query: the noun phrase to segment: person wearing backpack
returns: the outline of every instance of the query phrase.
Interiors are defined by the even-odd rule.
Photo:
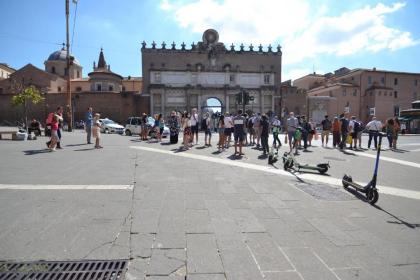
[[[321,122],[322,128],[322,132],[321,136],[322,146],[324,146],[324,142],[326,147],[328,144],[329,135],[332,127],[332,123],[329,119],[329,116],[327,115],[325,115],[325,119]]]
[[[346,148],[346,144],[347,138],[349,131],[349,121],[347,117],[349,115],[344,113],[340,115],[340,119],[341,129],[340,128],[341,134],[341,142],[339,146],[341,150],[345,149]]]
[[[357,121],[356,116],[352,116],[350,121],[349,124],[349,131],[352,138],[352,141],[350,145],[350,149],[357,149],[358,135],[358,134],[361,130],[361,126],[360,122]]]

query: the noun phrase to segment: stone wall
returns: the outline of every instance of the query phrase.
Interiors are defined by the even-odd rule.
[[[99,112],[103,118],[109,118],[117,122],[124,124],[128,117],[133,116],[140,116],[141,112],[149,113],[150,104],[149,103],[149,97],[131,93],[122,93],[108,92],[94,93],[89,92],[73,94],[73,102],[74,120],[77,121],[84,119],[84,114],[89,106],[93,107],[94,112]],[[44,123],[48,113],[53,111],[59,106],[63,106],[67,103],[65,94],[47,94],[45,100],[37,105],[29,104],[28,109],[28,117],[37,119]],[[19,107],[12,107],[10,102],[12,95],[8,94],[0,94],[0,123],[7,121],[13,123],[23,118],[23,109]]]

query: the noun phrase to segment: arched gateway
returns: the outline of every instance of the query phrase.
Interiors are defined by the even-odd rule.
[[[243,45],[226,47],[223,43],[218,41],[219,36],[216,30],[210,29],[204,32],[202,41],[187,47],[184,42],[178,48],[174,42],[170,46],[164,42],[158,46],[154,41],[149,47],[144,41],[142,46],[143,94],[150,97],[150,114],[163,113],[166,117],[171,110],[184,111],[190,111],[194,108],[198,108],[200,116],[203,110],[217,110],[219,106],[221,112],[235,112],[238,108],[236,96],[241,90],[246,90],[254,99],[253,103],[246,106],[245,111],[251,110],[255,112],[261,112],[278,111],[280,94],[281,74],[281,58],[282,54],[280,46],[273,48],[269,45],[265,51],[261,45],[254,48],[251,44],[248,49]]]

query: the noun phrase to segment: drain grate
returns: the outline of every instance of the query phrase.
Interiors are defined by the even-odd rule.
[[[0,261],[0,280],[120,280],[124,279],[125,274],[128,262],[127,260],[113,260],[99,261],[95,260],[93,261],[46,261],[24,262],[6,262]]]
[[[325,184],[309,183],[311,184],[303,183],[298,183],[294,185],[301,190],[309,194],[319,200],[336,201],[345,201],[354,200],[357,199],[342,190],[340,188]]]

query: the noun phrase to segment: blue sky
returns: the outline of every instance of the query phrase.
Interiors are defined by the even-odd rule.
[[[420,72],[420,64],[418,60],[420,53],[420,0],[397,1],[275,0],[201,0],[197,1],[179,0],[78,0],[72,52],[84,67],[84,76],[92,70],[93,61],[97,61],[100,48],[104,48],[105,57],[112,70],[124,76],[141,76],[141,60],[140,43],[144,40],[150,45],[153,40],[159,43],[165,41],[169,44],[175,41],[178,46],[184,41],[189,47],[192,42],[200,41],[203,31],[208,28],[213,28],[219,31],[220,41],[229,46],[233,43],[238,47],[240,43],[257,45],[262,44],[265,48],[270,44],[274,46],[281,45],[283,52],[283,80],[297,78],[311,72],[326,73],[344,66],[350,68],[373,68],[411,72]],[[65,41],[65,33],[64,0],[1,0],[0,5],[0,62],[4,62],[17,69],[29,63],[41,68],[48,55],[61,47],[61,43]],[[70,30],[72,35],[76,5],[70,0],[71,10]]]

